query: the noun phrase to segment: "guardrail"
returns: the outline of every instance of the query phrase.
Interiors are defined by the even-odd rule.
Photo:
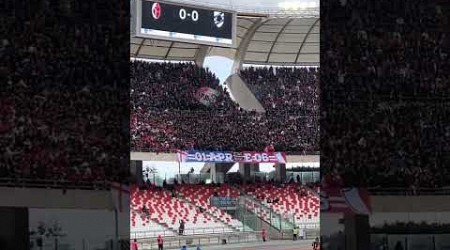
[[[107,190],[110,186],[108,181],[78,181],[74,182],[70,181],[54,180],[41,179],[21,178],[0,178],[0,186],[7,187],[16,187],[39,188],[44,188],[67,189],[96,190]]]
[[[238,233],[211,234],[196,235],[180,236],[168,237],[164,238],[164,248],[169,249],[173,248],[178,249],[182,246],[185,245],[189,247],[194,247],[198,245],[204,246],[207,245],[232,244],[240,243],[253,242],[261,240],[261,232],[242,232]],[[142,239],[136,240],[141,247],[141,249],[149,250],[158,249],[157,238],[146,238]]]
[[[392,195],[413,196],[426,195],[450,195],[450,187],[444,187],[440,188],[419,188],[415,189],[407,188],[369,188],[368,190],[371,195],[377,195],[381,196]]]
[[[232,233],[231,229],[227,227],[216,227],[214,228],[185,228],[184,231],[183,236],[208,235],[220,235],[228,233]],[[167,237],[174,237],[174,231],[170,229],[165,229],[161,230],[141,230],[129,232],[132,239],[136,238],[137,239],[143,239],[147,238],[158,237],[159,235]]]

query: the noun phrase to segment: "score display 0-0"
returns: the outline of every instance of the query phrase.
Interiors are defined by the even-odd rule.
[[[212,9],[191,5],[183,5],[166,2],[140,0],[137,5],[137,22],[136,36],[146,38],[152,38],[162,40],[166,40],[211,45],[223,47],[234,47],[236,38],[236,13],[232,11]]]

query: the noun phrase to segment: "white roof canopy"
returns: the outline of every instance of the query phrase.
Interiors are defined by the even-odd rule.
[[[243,50],[242,64],[291,65],[309,65],[319,66],[320,60],[320,23],[319,18],[249,18],[239,17],[237,24],[237,47],[228,49],[235,51],[239,49]],[[199,51],[207,45],[202,45],[131,37],[131,41],[130,56],[138,58],[169,60],[181,60],[194,61],[198,56],[205,55]],[[249,40],[247,48],[240,48],[242,40]]]

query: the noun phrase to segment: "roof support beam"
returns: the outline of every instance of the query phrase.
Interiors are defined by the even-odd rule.
[[[231,74],[237,73],[241,70],[242,64],[245,58],[245,55],[248,49],[248,47],[257,30],[264,24],[270,20],[265,18],[260,18],[250,26],[250,27],[245,34],[237,50],[236,51],[233,65]]]
[[[142,38],[142,40],[136,51],[135,56],[135,58],[137,58],[140,52],[141,48],[143,45],[146,39],[144,38]]]
[[[267,64],[269,61],[270,57],[272,53],[272,51],[276,44],[280,36],[284,31],[289,24],[294,20],[294,18],[290,18],[284,25],[277,35],[274,41],[273,42],[266,59],[265,63]]]
[[[172,48],[174,44],[174,42],[171,42],[166,53],[164,57],[164,60],[167,60],[167,58],[169,55]]]
[[[196,65],[200,67],[203,67],[204,62],[206,57],[210,51],[211,50],[211,46],[205,45],[199,45],[199,47],[196,52],[196,54],[194,60]]]
[[[316,25],[319,22],[320,18],[316,18],[318,19],[312,24],[303,40],[300,47],[295,60],[294,63],[298,63],[298,60],[304,45],[312,30]]]

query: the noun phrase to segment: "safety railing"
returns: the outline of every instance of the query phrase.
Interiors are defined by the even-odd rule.
[[[164,249],[178,249],[185,245],[188,247],[195,247],[199,245],[203,246],[208,245],[230,244],[243,243],[254,242],[260,240],[261,232],[240,232],[238,233],[208,234],[198,235],[187,235],[183,236],[167,237],[163,238],[164,240]],[[138,239],[137,241],[139,246],[143,249],[149,250],[158,249],[157,238],[147,238],[143,239]]]
[[[174,230],[165,228],[160,230],[132,230],[130,233],[130,239],[142,239],[156,237],[160,235],[166,237],[173,237],[178,233]],[[220,227],[208,228],[201,227],[197,228],[184,228],[183,236],[207,235],[220,235],[233,232],[233,230],[228,227]]]
[[[417,234],[393,234],[373,233],[370,235],[371,241],[370,239],[372,249],[399,249],[394,246],[401,245],[403,249],[407,250],[418,249],[417,246],[420,246],[420,249],[448,249],[450,246],[450,233],[434,234],[429,233]],[[334,242],[330,242],[331,245]]]
[[[96,239],[96,240],[84,238],[68,239],[69,237],[64,236],[30,235],[29,243],[30,247],[30,250],[55,250],[68,249],[91,250],[129,250],[129,241],[128,237],[123,238],[115,241],[113,236],[108,236],[103,239]]]
[[[388,188],[370,188],[368,189],[371,195],[377,195],[381,196],[386,195],[397,195],[406,196],[411,195],[409,196],[426,195],[450,195],[450,187],[443,187],[441,188]]]
[[[285,217],[290,223],[291,223],[295,225],[299,228],[301,229],[314,230],[320,230],[320,219],[319,215],[316,219],[312,219],[309,221],[304,221],[296,219],[296,215],[294,214],[289,215],[291,216]]]
[[[289,221],[279,214],[275,212],[271,209],[265,204],[260,201],[253,198],[253,197],[247,196],[241,196],[239,202],[239,206],[256,215],[260,218],[279,231],[288,230],[292,229],[294,225]]]
[[[76,181],[50,180],[46,179],[16,178],[0,178],[0,186],[7,187],[16,187],[39,188],[44,188],[67,189],[75,189],[96,190],[105,190],[109,188],[109,182],[105,181]]]

